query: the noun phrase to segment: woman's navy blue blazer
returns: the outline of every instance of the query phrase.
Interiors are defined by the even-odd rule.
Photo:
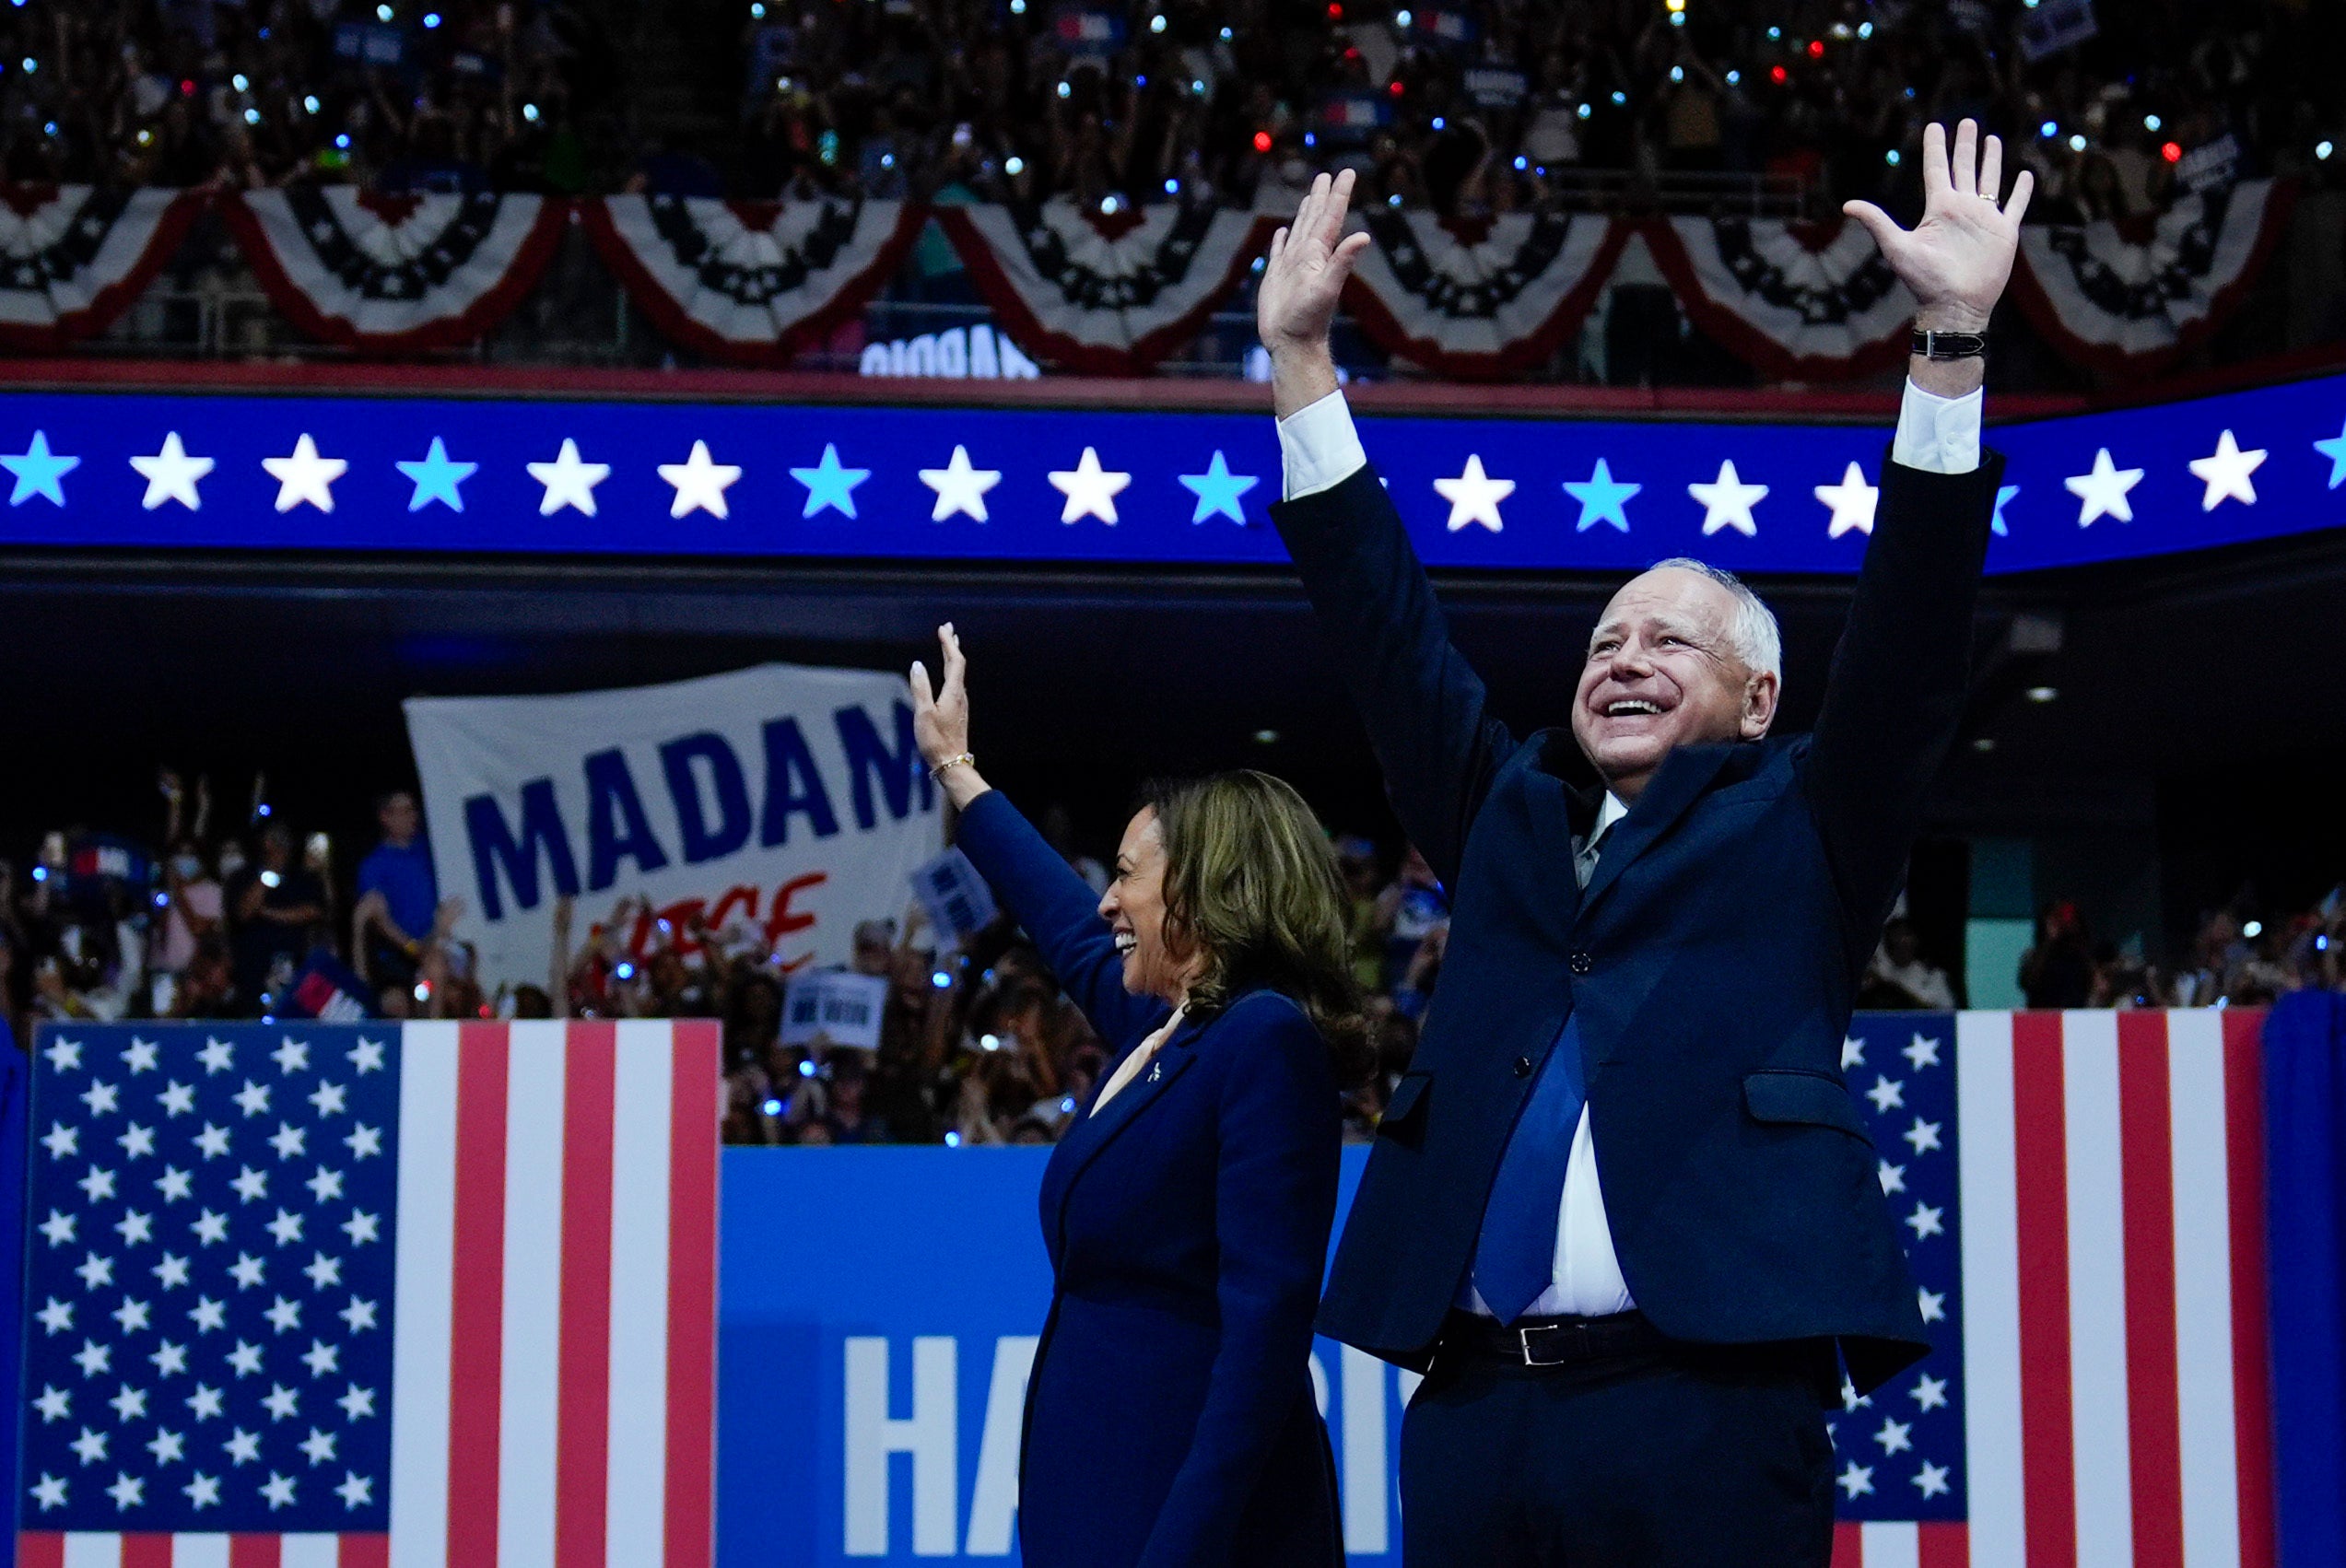
[[[1184,1023],[1141,1073],[1094,1116],[1087,1108],[1051,1153],[1039,1201],[1055,1289],[1028,1386],[1020,1490],[1021,1550],[1028,1568],[1315,1568],[1341,1562],[1334,1469],[1309,1375],[1311,1327],[1337,1196],[1341,1110],[1327,1048],[1309,1019],[1281,993],[1249,991],[1212,1020]],[[1064,988],[1119,1060],[1168,1016],[1166,1003],[1123,990],[1120,960],[1092,892],[998,790],[972,802],[957,841],[1039,946]]]

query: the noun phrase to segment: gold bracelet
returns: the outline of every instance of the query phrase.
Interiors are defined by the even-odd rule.
[[[972,754],[965,752],[938,763],[929,769],[933,780],[941,783],[943,774],[954,767],[966,765],[974,766],[976,759]]]

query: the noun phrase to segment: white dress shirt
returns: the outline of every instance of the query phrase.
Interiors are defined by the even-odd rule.
[[[1282,451],[1285,498],[1296,499],[1333,487],[1367,463],[1367,458],[1341,389],[1276,422]],[[1964,474],[1977,469],[1982,426],[1983,389],[1951,400],[1906,382],[1892,450],[1892,459],[1906,466],[1931,473]]]
[[[1552,1284],[1527,1309],[1530,1316],[1602,1316],[1631,1310],[1635,1305],[1622,1273],[1606,1218],[1588,1108],[1585,1104],[1573,1141],[1560,1208]],[[1278,422],[1285,498],[1296,499],[1331,488],[1365,466],[1367,460],[1342,391],[1335,391]],[[1894,462],[1925,472],[1960,474],[1977,470],[1982,430],[1983,391],[1951,399],[1929,392],[1907,381],[1891,453]],[[1575,876],[1586,886],[1609,831],[1629,808],[1608,790],[1589,838],[1576,846]],[[1492,1316],[1470,1280],[1462,1286],[1459,1305],[1484,1316]]]

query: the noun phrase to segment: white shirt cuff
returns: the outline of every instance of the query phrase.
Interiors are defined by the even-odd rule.
[[[1894,462],[1920,471],[1950,474],[1972,473],[1979,466],[1984,387],[1958,398],[1945,398],[1921,389],[1909,380],[1906,385],[1891,454]]]
[[[1284,498],[1297,499],[1332,488],[1366,465],[1367,459],[1343,392],[1339,389],[1276,423],[1283,461]]]

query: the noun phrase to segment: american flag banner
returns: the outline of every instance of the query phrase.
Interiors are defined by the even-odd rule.
[[[43,1026],[34,1050],[26,1350],[16,1539],[25,1568],[505,1568],[596,1564],[708,1568],[712,1557],[718,1033],[714,1023],[582,1023]]]
[[[1937,1350],[1865,1398],[1847,1387],[1834,1430],[1838,1511],[1833,1568],[2271,1568],[2275,1557],[2267,1330],[2259,1011],[1860,1014],[1844,1045],[1844,1074],[1880,1154],[1880,1182],[1899,1221]]]

